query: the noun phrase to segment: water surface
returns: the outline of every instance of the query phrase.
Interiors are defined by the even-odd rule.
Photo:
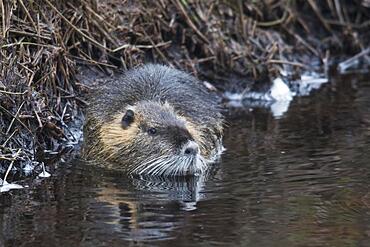
[[[288,111],[282,118],[275,119],[267,109],[231,108],[224,143],[226,150],[220,163],[207,176],[172,180],[158,179],[130,178],[89,165],[77,160],[67,165],[60,165],[51,178],[33,181],[27,189],[0,194],[0,246],[257,246],[370,246],[370,80],[358,77],[349,76],[334,80],[309,96],[295,98]]]

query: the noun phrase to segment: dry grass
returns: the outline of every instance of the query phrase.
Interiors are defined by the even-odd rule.
[[[128,68],[146,61],[163,62],[189,71],[200,77],[221,78],[231,74],[255,80],[265,80],[277,74],[281,68],[291,72],[291,76],[297,76],[303,70],[307,70],[314,59],[319,61],[336,54],[354,54],[366,48],[369,44],[370,16],[366,1],[328,0],[324,1],[276,0],[253,1],[191,0],[128,1],[116,0],[95,1],[91,0],[63,1],[47,0],[0,0],[0,62],[0,165],[16,160],[33,160],[37,151],[50,150],[59,151],[66,139],[67,124],[72,121],[85,101],[79,97],[87,88],[76,80],[78,65],[87,64],[109,73],[116,68]]]

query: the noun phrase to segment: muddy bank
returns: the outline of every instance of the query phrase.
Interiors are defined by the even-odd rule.
[[[0,1],[0,22],[1,39],[0,48],[0,164],[3,174],[10,166],[28,168],[32,172],[34,166],[41,171],[40,161],[53,161],[72,148],[80,138],[79,133],[71,127],[82,124],[81,110],[88,102],[82,97],[91,87],[81,82],[75,78],[81,65],[92,67],[108,75],[118,69],[123,70],[145,62],[160,62],[188,71],[203,79],[212,80],[213,84],[222,91],[226,89],[240,89],[257,90],[283,73],[287,80],[295,80],[305,71],[324,73],[335,63],[365,51],[370,41],[369,1],[301,1],[295,0],[257,1],[185,1],[175,0],[153,1],[118,1],[110,0],[100,1],[86,0],[61,2],[50,0],[22,1]],[[360,63],[370,63],[366,53],[361,58]]]

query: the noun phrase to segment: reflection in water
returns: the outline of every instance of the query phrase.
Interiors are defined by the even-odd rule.
[[[139,177],[133,177],[132,182],[136,189],[150,192],[154,194],[157,193],[159,196],[168,200],[174,200],[179,202],[182,210],[189,211],[195,210],[198,201],[202,199],[204,195],[200,193],[203,188],[206,178],[210,175],[209,173],[197,176],[177,177],[152,177],[154,176],[147,177],[143,176]]]
[[[173,215],[165,213],[167,209],[169,212],[175,208],[179,210],[191,211],[196,209],[197,202],[202,198],[201,190],[206,176],[196,176],[169,178],[151,177],[132,177],[129,182],[122,182],[116,179],[109,182],[105,181],[98,193],[96,197],[99,205],[104,204],[106,207],[95,207],[96,211],[92,214],[97,215],[101,213],[110,215],[107,217],[102,217],[99,223],[108,224],[116,234],[122,234],[126,240],[143,240],[168,239],[173,238],[171,232],[180,226],[181,222],[175,221]],[[131,192],[133,189],[138,191],[133,198]],[[108,226],[104,226],[105,231]]]
[[[125,246],[129,244],[143,246],[337,246],[367,246],[370,241],[370,131],[370,81],[349,78],[335,80],[310,96],[295,98],[288,111],[282,118],[276,119],[265,108],[231,108],[224,143],[226,150],[220,163],[212,173],[205,176],[173,179],[147,178],[141,177],[131,178],[84,164],[77,160],[69,166],[58,169],[59,173],[51,178],[38,180],[30,184],[30,188],[0,194],[0,246]]]

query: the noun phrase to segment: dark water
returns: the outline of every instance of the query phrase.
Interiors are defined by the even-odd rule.
[[[208,177],[189,178],[175,181],[132,179],[75,161],[71,165],[59,167],[53,177],[33,182],[29,188],[0,194],[0,246],[339,246],[370,246],[370,79],[349,78],[333,79],[331,83],[307,97],[296,98],[282,119],[274,119],[267,110],[230,109],[229,126],[226,130],[224,144],[227,149],[220,163]]]

